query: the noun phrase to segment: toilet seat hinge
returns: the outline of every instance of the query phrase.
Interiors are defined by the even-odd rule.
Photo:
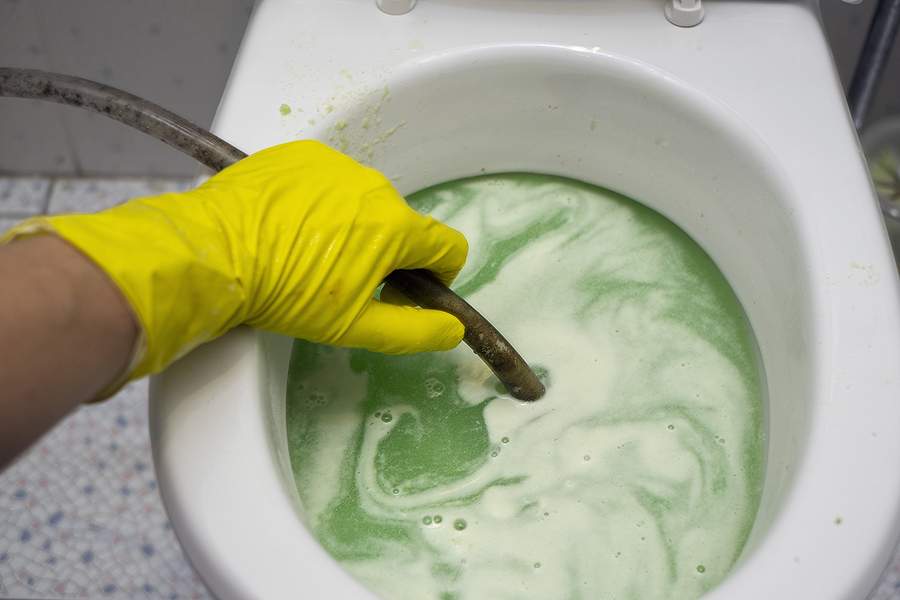
[[[665,6],[665,17],[673,24],[682,27],[692,27],[697,25],[704,19],[704,10],[701,4],[701,0],[668,0]]]
[[[411,11],[415,6],[417,0],[376,0],[376,4],[380,10],[387,14],[394,15],[402,15]]]

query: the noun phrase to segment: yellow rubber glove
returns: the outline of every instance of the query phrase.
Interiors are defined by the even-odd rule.
[[[464,235],[412,210],[383,176],[316,142],[303,140],[274,147],[255,154],[222,171],[193,191],[134,200],[95,215],[64,215],[32,219],[9,231],[0,242],[50,231],[72,243],[108,273],[127,298],[144,331],[127,374],[112,387],[117,388],[127,380],[158,372],[192,349],[241,323],[315,342],[368,349],[391,354],[452,349],[462,340],[464,325],[447,313],[379,302],[372,297],[385,275],[396,269],[429,268],[448,286],[463,267],[468,249]]]

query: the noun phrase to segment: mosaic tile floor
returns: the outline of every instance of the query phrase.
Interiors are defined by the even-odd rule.
[[[204,599],[211,598],[186,561],[170,525],[158,491],[151,456],[147,418],[147,380],[133,383],[107,402],[77,409],[0,475],[0,598],[88,599]],[[110,180],[12,178],[0,179],[0,233],[28,216],[45,213],[93,212],[135,197],[188,189],[189,179],[118,179]]]
[[[133,383],[107,403],[79,408],[0,476],[0,596],[10,598],[129,598],[202,599],[210,596],[186,562],[163,509],[153,469],[147,425],[147,380]]]
[[[173,600],[212,598],[186,561],[168,521],[157,487],[149,442],[146,380],[131,384],[106,403],[78,408],[0,475],[0,598],[62,600],[71,598]],[[0,178],[0,233],[29,215],[78,211],[93,212],[135,197],[185,190],[190,182],[186,179],[118,179],[108,180],[17,178]],[[886,575],[869,600],[900,600],[900,552],[896,554]]]

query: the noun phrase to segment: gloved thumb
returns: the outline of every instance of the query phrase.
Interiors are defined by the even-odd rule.
[[[339,346],[362,347],[377,352],[388,354],[404,354],[416,352],[443,351],[455,348],[462,340],[465,330],[463,324],[455,317],[443,311],[401,306],[379,301],[373,298],[355,321],[334,344]]]

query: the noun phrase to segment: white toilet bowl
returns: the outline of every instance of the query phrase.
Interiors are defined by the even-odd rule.
[[[883,574],[900,532],[900,287],[885,229],[814,7],[803,2],[704,1],[706,17],[697,28],[676,28],[665,19],[661,1],[422,0],[408,15],[388,16],[373,1],[260,0],[257,5],[214,126],[215,132],[248,152],[297,138],[317,138],[384,172],[404,195],[443,181],[486,173],[520,171],[565,176],[612,189],[647,205],[675,222],[711,255],[741,300],[758,342],[767,390],[767,461],[760,508],[744,552],[730,575],[705,598],[865,599]],[[284,425],[285,384],[291,339],[242,328],[198,349],[155,379],[152,388],[151,429],[160,488],[174,528],[198,574],[218,598],[375,598],[331,559],[307,530],[290,468]]]

